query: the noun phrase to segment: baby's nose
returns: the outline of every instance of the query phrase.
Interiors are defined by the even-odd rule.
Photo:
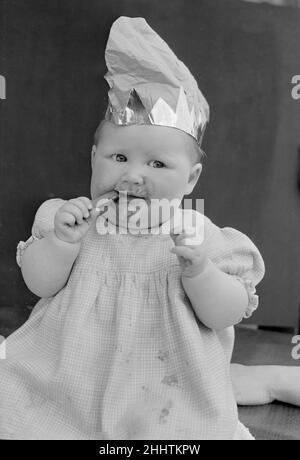
[[[122,178],[122,182],[124,182],[128,184],[129,186],[132,184],[142,185],[144,182],[144,178],[141,172],[141,171],[136,168],[134,169],[130,168],[130,169],[126,171]]]

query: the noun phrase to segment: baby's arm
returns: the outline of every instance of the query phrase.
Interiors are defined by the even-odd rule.
[[[21,269],[24,281],[29,289],[36,295],[40,297],[50,297],[55,295],[66,283],[70,273],[73,264],[78,254],[80,247],[80,243],[68,243],[58,238],[52,229],[44,238],[37,240],[26,249],[22,257],[22,262]]]
[[[238,405],[258,405],[267,404],[276,400],[295,405],[300,407],[300,366],[259,365],[246,366],[239,364],[231,364],[231,376],[236,400]]]
[[[172,250],[178,257],[182,270],[182,285],[199,319],[211,329],[221,329],[238,323],[244,317],[249,317],[258,306],[258,298],[255,294],[255,286],[262,278],[264,274],[264,263],[258,250],[248,237],[235,229],[229,228],[220,229],[206,217],[203,224],[199,225],[198,230],[192,229],[194,236],[186,231],[178,235],[171,231],[171,236],[175,244]],[[205,227],[205,239],[203,237]]]
[[[220,329],[231,326],[239,322],[243,316],[248,304],[248,295],[246,290],[242,284],[235,278],[223,272],[204,255],[198,254],[195,269],[192,275],[182,273],[182,283],[185,291],[199,319],[208,327],[214,329]],[[194,249],[181,247],[181,249],[186,250],[186,255],[192,257],[191,253]],[[184,251],[181,251],[182,256]]]
[[[27,247],[22,256],[20,265],[24,281],[29,289],[35,294],[40,297],[51,297],[64,287],[68,279],[73,265],[78,255],[80,248],[82,239],[87,232],[93,220],[99,215],[99,209],[94,209],[91,200],[86,197],[81,197],[67,201],[59,207],[55,214],[52,227],[43,232],[41,239],[37,239]]]

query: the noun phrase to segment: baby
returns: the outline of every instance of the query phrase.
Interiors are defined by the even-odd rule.
[[[233,228],[219,228],[203,215],[204,230],[185,228],[184,215],[197,216],[199,212],[175,206],[168,215],[166,206],[158,217],[151,212],[154,201],[179,202],[193,191],[202,170],[200,144],[208,118],[208,105],[187,68],[143,19],[121,17],[113,24],[106,49],[107,79],[110,85],[108,110],[96,133],[91,158],[91,198],[81,197],[68,200],[54,199],[44,202],[37,211],[29,241],[19,243],[17,257],[24,280],[30,290],[41,297],[27,322],[6,340],[7,359],[0,362],[0,439],[253,439],[247,429],[239,422],[230,373],[230,361],[234,337],[233,326],[252,313],[259,303],[254,288],[264,275],[264,263],[258,250],[248,237]],[[132,218],[136,213],[132,205],[136,199],[141,203],[140,228],[148,231],[132,232]]]

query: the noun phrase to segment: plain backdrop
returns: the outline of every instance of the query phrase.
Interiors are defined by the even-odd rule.
[[[38,299],[26,288],[15,260],[16,246],[20,240],[25,241],[30,235],[35,212],[43,201],[53,197],[68,199],[89,194],[90,171],[90,154],[93,133],[105,111],[107,99],[107,84],[103,77],[106,71],[104,51],[111,23],[120,15],[144,17],[192,71],[210,105],[211,117],[203,146],[207,155],[202,175],[192,197],[205,198],[205,212],[217,225],[235,227],[248,235],[259,248],[265,260],[267,271],[264,281],[259,285],[260,308],[250,321],[261,324],[297,327],[299,321],[300,215],[297,177],[299,169],[298,148],[299,144],[300,103],[291,98],[291,77],[300,73],[300,12],[295,9],[230,0],[112,0],[0,0],[0,74],[6,77],[8,97],[0,102],[0,319],[12,313],[16,326],[21,323]]]

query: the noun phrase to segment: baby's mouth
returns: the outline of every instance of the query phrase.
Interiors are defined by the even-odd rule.
[[[147,202],[149,202],[148,201],[147,197],[143,194],[140,195],[135,193],[124,191],[117,191],[117,195],[115,199],[114,200],[116,203],[120,201],[120,199],[124,199],[130,201],[134,199],[141,199]]]

